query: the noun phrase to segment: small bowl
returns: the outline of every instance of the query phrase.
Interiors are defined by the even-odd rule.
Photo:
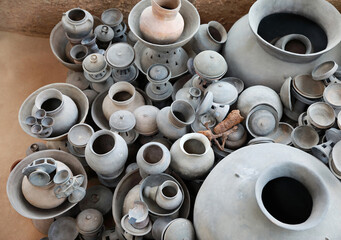
[[[228,78],[223,78],[218,81],[221,82],[227,82],[231,84],[237,89],[239,95],[244,89],[244,83],[241,79],[234,77],[226,77]]]
[[[314,81],[310,75],[299,75],[293,78],[293,86],[298,93],[307,98],[314,99],[322,98],[325,87],[325,86],[322,81]]]
[[[331,83],[333,84],[329,84],[327,88],[325,88],[323,95],[323,100],[334,108],[341,108],[341,83]]]
[[[318,134],[313,127],[309,126],[298,126],[292,131],[291,136],[292,142],[294,146],[304,151],[309,151],[314,146],[318,144],[319,140],[319,136]]]
[[[284,122],[280,122],[278,128],[276,129],[278,130],[266,137],[273,139],[275,143],[279,143],[287,145],[292,145],[291,134],[294,129],[290,124]]]
[[[309,106],[307,110],[307,117],[309,122],[317,128],[322,129],[326,129],[332,127],[335,122],[335,114],[334,110],[331,106],[326,103],[322,102],[318,102]]]

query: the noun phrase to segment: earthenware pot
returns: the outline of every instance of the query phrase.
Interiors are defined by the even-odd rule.
[[[34,207],[30,204],[29,205],[27,201],[21,193],[23,178],[22,170],[36,159],[49,157],[54,159],[65,164],[69,168],[71,172],[75,175],[81,174],[85,176],[84,182],[80,185],[86,189],[87,183],[86,172],[81,164],[78,159],[71,155],[63,151],[57,150],[44,150],[31,154],[18,163],[12,171],[9,176],[7,184],[7,194],[10,202],[13,207],[17,212],[25,217],[32,219],[44,219],[53,218],[62,214],[70,209],[76,205],[76,203],[70,203],[69,201],[65,201],[60,205],[58,207],[47,210]]]
[[[73,125],[77,123],[84,122],[88,112],[89,107],[89,103],[87,98],[83,92],[78,88],[70,84],[62,83],[53,83],[40,88],[30,95],[26,99],[20,108],[18,116],[20,125],[25,132],[31,136],[36,137],[31,131],[31,126],[26,125],[25,120],[28,116],[32,115],[32,109],[38,110],[35,105],[35,102],[37,95],[46,90],[54,89],[59,91],[62,95],[70,98],[74,103],[70,105],[77,108],[74,111],[70,113],[70,116],[65,116],[69,119],[64,120],[67,122],[62,122],[55,120],[55,124],[64,125],[64,132],[59,135],[54,134],[49,137],[44,137],[40,139],[49,141],[56,140],[60,140],[66,138],[67,132],[71,127]],[[68,99],[68,102],[61,105],[57,108],[61,112],[65,112],[64,108],[68,109],[69,108]],[[74,117],[76,112],[78,112],[75,123],[74,121],[68,128],[65,127],[66,123],[70,124],[70,120]],[[52,102],[59,102],[59,99],[56,99]],[[55,95],[59,98],[60,97],[59,93]],[[60,113],[56,113],[56,115],[60,116]],[[49,91],[49,95],[53,92]],[[64,100],[64,96],[60,99]],[[56,94],[58,92],[53,90]],[[43,98],[39,99],[42,100]]]
[[[116,111],[121,110],[127,110],[132,112],[139,107],[145,105],[145,101],[142,95],[136,90],[134,86],[129,83],[125,82],[119,82],[112,85],[109,90],[108,94],[103,101],[102,107],[104,115],[108,121],[111,115]]]
[[[181,35],[184,29],[184,20],[182,16],[179,12],[181,5],[181,1],[179,0],[174,1],[166,0],[151,0],[151,6],[146,8],[141,14],[140,19],[140,30],[146,40],[156,44],[168,44],[176,42]]]
[[[158,128],[156,120],[158,114],[160,110],[154,106],[148,105],[143,105],[145,106],[141,106],[134,110],[134,114],[136,121],[135,130],[140,134],[146,136],[151,136],[155,134],[159,131]]]
[[[82,239],[87,240],[95,240],[99,239],[104,229],[102,213],[95,209],[88,209],[84,210],[80,213],[79,214],[76,219],[77,229],[80,234]]]
[[[123,172],[125,163],[127,159],[128,155],[128,148],[126,143],[124,139],[116,133],[112,132],[108,130],[101,130],[94,133],[91,137],[86,147],[85,152],[85,157],[88,164],[97,174],[106,178],[116,178]]]
[[[276,239],[299,239],[339,237],[339,230],[330,230],[331,224],[337,226],[337,224],[329,220],[339,215],[341,207],[338,203],[341,190],[335,187],[341,184],[321,162],[314,157],[298,149],[280,144],[269,144],[260,144],[239,149],[228,156],[213,169],[202,185],[197,196],[194,208],[194,225],[198,239],[226,239],[226,232],[238,239],[248,239],[253,236],[259,239],[273,239],[268,234],[268,230],[276,235]],[[247,214],[247,218],[239,218],[241,212]],[[243,201],[234,201],[239,196],[243,196]],[[207,204],[207,201],[212,201],[212,204]],[[252,223],[257,220],[257,226]],[[202,211],[203,207],[208,210]]]
[[[136,156],[136,161],[139,167],[139,171],[141,176],[144,178],[152,174],[158,174],[163,172],[167,170],[171,160],[171,156],[169,151],[166,146],[160,143],[154,142],[149,142],[151,143],[144,144],[139,150]]]
[[[172,145],[171,151],[172,160],[170,166],[175,172],[185,179],[197,179],[204,176],[210,170],[213,165],[214,161],[214,153],[211,147],[210,141],[202,134],[198,133],[190,133],[185,135],[179,139]]]
[[[158,114],[156,119],[159,130],[165,137],[171,140],[175,140],[179,138],[188,132],[187,126],[194,122],[195,118],[195,112],[192,106],[188,102],[181,100],[175,100],[170,107],[166,107],[162,109]]]
[[[341,37],[337,32],[341,30],[341,17],[336,8],[326,1],[320,0],[312,2],[308,0],[300,1],[300,4],[293,0],[283,2],[279,4],[277,1],[265,0],[254,2],[248,14],[235,23],[228,33],[226,43],[223,50],[223,54],[230,68],[228,75],[240,78],[245,82],[246,87],[257,85],[263,85],[271,88],[278,92],[281,86],[287,77],[310,73],[316,65],[327,60],[334,60],[339,63],[341,62],[340,54],[341,48],[336,46],[340,43]],[[301,40],[290,41],[283,47],[279,48],[270,43],[279,38],[293,33],[305,35],[312,44],[314,52],[305,54],[309,46]],[[306,12],[306,7],[308,4],[319,10]],[[279,32],[278,26],[283,26]],[[298,49],[303,49],[303,51],[295,51]]]
[[[92,30],[94,24],[94,20],[92,16],[88,11],[78,8],[75,8],[71,9],[65,13],[63,13],[62,22],[62,24],[63,28],[70,38],[82,38],[88,35]]]
[[[59,136],[66,133],[73,125],[77,123],[79,113],[77,106],[71,97],[63,94],[58,90],[54,88],[50,88],[40,92],[35,99],[35,105],[32,109],[32,115],[38,112],[36,111],[41,109],[45,110],[47,116],[52,117],[54,122],[53,127],[53,131],[51,137]]]
[[[193,37],[192,42],[192,48],[197,54],[202,51],[207,50],[212,50],[217,52],[221,52],[220,51],[227,38],[227,33],[223,25],[218,22],[214,21],[211,21],[207,24],[202,24],[199,29],[195,36]]]

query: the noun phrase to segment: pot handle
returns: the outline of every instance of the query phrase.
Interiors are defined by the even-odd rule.
[[[15,161],[14,161],[10,168],[10,172],[12,172],[12,171],[21,160],[22,162],[22,159],[20,159]]]

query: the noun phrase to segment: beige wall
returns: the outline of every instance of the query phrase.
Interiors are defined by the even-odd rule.
[[[71,8],[80,7],[86,9],[98,17],[105,9],[112,8],[118,8],[124,13],[126,22],[130,10],[138,0],[79,0],[75,1],[65,0],[0,0],[0,30],[20,32],[29,35],[48,36],[54,26],[61,18],[62,13]],[[249,8],[255,0],[192,0],[199,11],[203,24],[211,20],[215,20],[221,22],[228,30],[234,22],[247,13]],[[329,0],[337,9],[341,10],[341,0]]]

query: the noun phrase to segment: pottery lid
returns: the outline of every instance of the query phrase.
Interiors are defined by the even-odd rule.
[[[113,8],[112,8],[104,11],[101,16],[101,19],[103,23],[110,26],[110,27],[114,27],[118,25],[122,22],[123,18],[123,14],[122,13],[119,9]]]
[[[332,83],[327,86],[324,91],[323,96],[324,101],[333,106],[338,108],[341,107],[341,83]]]
[[[228,66],[223,56],[218,53],[214,51],[208,50],[207,50],[198,54],[194,59],[194,68],[197,74],[202,77],[204,78],[213,79],[221,77],[227,72]]]
[[[86,209],[79,213],[76,219],[77,227],[77,228],[81,234],[84,233],[89,233],[97,231],[102,225],[103,223],[103,218],[102,213],[95,209]]]
[[[86,195],[82,201],[79,204],[81,210],[90,209],[88,208],[96,209],[102,213],[104,215],[109,212],[112,206],[113,193],[112,193],[110,189],[101,185],[96,185],[89,188],[86,191]]]
[[[180,218],[173,220],[169,225],[164,234],[163,239],[166,240],[177,240],[182,239],[191,240],[195,240],[195,232],[192,223],[188,220],[183,218]]]
[[[154,64],[150,66],[147,71],[147,78],[150,82],[155,83],[162,83],[168,81],[171,77],[171,72],[169,68],[165,65],[161,64]]]
[[[322,97],[325,87],[324,83],[321,81],[314,81],[310,75],[299,75],[293,78],[293,86],[296,90],[298,92],[303,96],[309,98],[313,98],[313,99]]]
[[[115,131],[120,132],[127,132],[134,128],[136,121],[134,114],[127,110],[120,110],[115,112],[110,116],[109,123],[110,127]]]
[[[106,25],[99,25],[95,28],[94,32],[97,36],[98,41],[107,42],[111,41],[114,37],[114,32],[112,28],[110,26]]]
[[[120,43],[116,43],[112,45],[106,50],[105,55],[106,60],[109,65],[113,68],[119,69],[123,69],[128,67],[134,62],[135,58],[135,52],[134,48],[127,43],[121,42]]]
[[[85,147],[93,133],[94,133],[94,131],[90,125],[82,123],[81,123],[73,126],[69,131],[68,136],[68,140],[70,143],[72,145],[76,147]]]
[[[76,226],[76,220],[70,217],[61,217],[51,224],[51,225],[48,231],[48,238],[51,240],[71,240],[76,239],[79,233]]]
[[[225,82],[218,81],[220,82],[210,84],[205,91],[205,92],[208,91],[212,92],[213,96],[213,102],[216,103],[227,105],[231,105],[236,102],[236,101],[238,97],[238,91],[232,84]]]
[[[160,110],[156,107],[151,105],[146,105],[138,107],[133,113],[134,114],[136,121],[135,130],[139,133],[143,135],[152,135],[158,132],[158,126],[157,128],[156,118]]]
[[[243,125],[241,124],[239,124],[237,125],[238,129],[230,134],[229,135],[228,140],[231,141],[238,141],[242,139],[245,133],[245,129]]]
[[[83,69],[90,74],[95,74],[95,73],[103,71],[106,68],[107,64],[103,55],[102,54],[94,53],[89,55],[83,60],[82,65]]]

